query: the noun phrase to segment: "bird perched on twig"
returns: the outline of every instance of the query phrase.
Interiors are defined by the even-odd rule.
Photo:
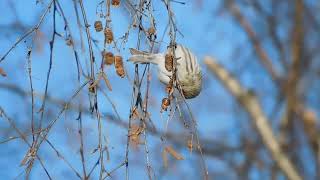
[[[158,65],[158,77],[161,82],[168,85],[172,77],[172,72],[173,68],[172,68],[174,53],[177,60],[176,71],[177,78],[178,82],[181,87],[183,94],[186,99],[190,99],[198,96],[202,88],[202,76],[201,69],[198,63],[196,56],[187,48],[181,45],[176,45],[175,52],[173,53],[172,47],[168,47],[166,53],[161,53],[155,54],[144,52],[134,49],[130,48],[130,53],[133,55],[127,60],[136,63],[150,63]]]

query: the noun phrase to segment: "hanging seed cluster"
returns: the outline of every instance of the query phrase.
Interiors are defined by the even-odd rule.
[[[168,97],[163,98],[162,101],[161,108],[161,112],[163,111],[167,111],[167,110],[170,105],[170,103],[173,98],[173,94],[174,88],[173,79],[170,79],[170,80],[166,87],[166,92],[168,93]]]
[[[111,6],[118,7],[120,6],[120,0],[112,0],[111,4],[113,5]]]
[[[154,41],[157,37],[156,34],[156,30],[154,26],[152,26],[148,28],[147,33],[148,38],[150,41]]]
[[[154,35],[155,35],[156,31],[154,27],[150,27],[148,30],[148,34],[149,36]]]
[[[113,42],[113,37],[114,39],[113,34],[113,33],[111,29],[112,28],[105,28],[104,33],[105,39],[105,43],[110,44]]]
[[[162,101],[161,107],[162,111],[167,111],[167,109],[170,105],[170,99],[168,98],[163,98]]]
[[[101,32],[103,30],[103,26],[101,21],[97,20],[99,21],[95,21],[94,26],[96,32]]]
[[[167,86],[166,87],[166,91],[169,95],[170,96],[173,92],[173,81],[171,78]]]
[[[173,69],[173,60],[174,58],[172,54],[171,53],[167,53],[165,56],[165,67],[167,71],[171,72]]]
[[[104,50],[103,52],[102,50],[103,64],[109,66],[110,66],[114,64],[117,75],[124,79],[125,76],[125,72],[124,68],[123,59],[121,55],[115,55],[111,52],[108,52]]]
[[[121,56],[117,55],[114,57],[114,60],[116,72],[121,78],[125,77],[125,73],[123,65],[123,60]]]
[[[107,65],[112,65],[114,62],[114,56],[112,52],[103,51],[102,53],[103,59],[104,64]]]
[[[121,1],[119,0],[111,0],[113,1],[108,0],[107,2],[106,0],[106,14],[105,14],[101,11],[99,18],[105,18],[105,27],[102,22],[103,21],[97,20],[94,23],[94,28],[96,32],[103,32],[104,38],[104,49],[101,53],[102,59],[102,64],[101,62],[102,67],[102,69],[104,65],[108,66],[112,66],[114,63],[114,65],[117,75],[124,79],[125,75],[125,71],[124,68],[123,59],[121,55],[114,55],[112,51],[108,50],[107,51],[109,45],[113,42],[114,42],[114,35],[111,26],[111,22],[110,9],[111,5],[114,7],[119,7]],[[117,49],[118,53],[119,51],[118,47],[112,47],[113,49]],[[93,89],[88,89],[92,92],[96,91]],[[115,45],[116,46],[116,43],[114,43]]]

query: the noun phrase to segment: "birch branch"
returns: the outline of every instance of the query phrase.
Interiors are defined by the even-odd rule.
[[[262,109],[256,97],[251,93],[243,87],[240,84],[231,74],[220,65],[218,64],[216,60],[211,57],[205,57],[204,62],[212,73],[222,82],[225,87],[237,100],[248,113],[250,116],[252,121],[261,137],[264,144],[270,153],[273,159],[277,164],[281,170],[286,175],[288,179],[295,180],[300,180],[302,179],[293,164],[287,156],[282,151],[279,144],[276,139],[268,122],[269,121]]]

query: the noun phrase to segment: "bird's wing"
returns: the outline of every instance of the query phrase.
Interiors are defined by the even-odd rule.
[[[152,54],[144,51],[142,51],[132,48],[128,48],[130,49],[130,53],[133,55],[147,55],[145,56],[150,55]]]
[[[132,48],[130,48],[130,53],[133,55],[127,60],[135,63],[143,63],[162,64],[162,61],[164,61],[164,56],[161,54],[155,54],[142,51],[137,50]]]

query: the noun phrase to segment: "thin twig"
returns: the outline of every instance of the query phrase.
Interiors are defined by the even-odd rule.
[[[4,119],[8,121],[8,122],[14,129],[19,135],[22,140],[29,146],[30,149],[32,146],[28,141],[25,135],[18,129],[13,121],[9,117],[5,112],[3,108],[0,105],[0,117],[3,117]],[[42,160],[36,153],[35,155],[36,157],[39,161],[46,174],[50,180],[52,179]],[[28,157],[28,154],[27,155]]]
[[[32,28],[28,31],[14,43],[12,47],[1,57],[0,62],[0,63],[5,60],[5,59],[10,52],[21,42],[32,33],[33,33],[33,32],[38,30],[43,21],[45,16],[46,16],[50,9],[54,1],[55,0],[51,0],[48,4],[45,10],[45,11],[40,17],[38,24],[37,24]]]
[[[271,59],[262,47],[260,41],[249,22],[247,20],[242,14],[238,6],[232,1],[234,0],[229,0],[227,5],[228,9],[235,18],[239,23],[244,30],[253,46],[261,62],[265,67],[270,74],[272,79],[277,83],[280,81],[280,75],[278,71],[274,67]]]

